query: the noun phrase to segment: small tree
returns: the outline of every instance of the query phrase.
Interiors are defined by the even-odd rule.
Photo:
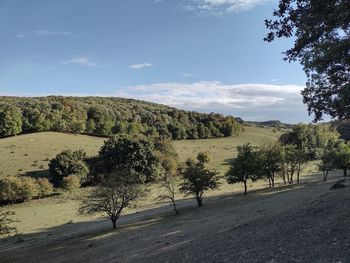
[[[281,172],[282,160],[281,147],[277,144],[273,144],[271,145],[267,145],[262,147],[258,152],[257,156],[259,160],[258,165],[260,166],[259,169],[263,176],[265,176],[269,181],[269,188],[274,187],[275,181],[275,176],[280,170]]]
[[[114,175],[109,177],[109,179],[101,185],[95,188],[91,193],[82,203],[79,210],[80,214],[95,214],[100,212],[104,213],[107,218],[111,220],[114,229],[116,229],[116,223],[120,216],[123,209],[131,205],[131,203],[136,201],[145,195],[145,191],[141,185],[135,183],[135,173],[130,171],[125,170],[125,171],[119,173],[115,173]]]
[[[345,178],[347,175],[347,171],[350,167],[350,146],[346,143],[342,141],[339,141],[336,145],[336,151],[334,163],[335,167],[343,170],[343,174]]]
[[[259,178],[259,174],[258,167],[259,167],[256,152],[254,152],[253,147],[248,143],[237,147],[238,153],[237,158],[233,160],[229,169],[225,176],[228,183],[231,184],[242,182],[244,185],[244,195],[248,194],[247,193],[247,181],[250,180],[255,181]]]
[[[52,179],[53,183],[57,186],[61,186],[64,177],[71,176],[69,175],[74,175],[78,176],[81,180],[85,179],[89,171],[87,164],[85,162],[86,155],[84,151],[80,150],[76,151],[66,150],[57,155],[55,158],[50,161],[49,165],[49,169]]]
[[[320,163],[318,166],[319,170],[323,172],[323,180],[324,182],[327,181],[329,171],[333,169],[336,155],[335,148],[334,148],[330,146],[325,149],[320,157]]]
[[[173,206],[174,210],[177,215],[181,214],[180,213],[177,208],[176,203],[176,194],[178,190],[178,179],[176,174],[167,173],[164,177],[161,183],[162,188],[165,190],[157,199],[158,200],[170,200]]]
[[[220,186],[218,172],[205,168],[204,164],[198,160],[198,163],[190,159],[186,163],[186,167],[181,173],[183,181],[180,185],[180,192],[184,193],[186,196],[193,195],[197,201],[198,207],[201,207],[205,191],[210,190],[216,189]]]
[[[9,234],[13,232],[15,232],[18,230],[14,227],[10,226],[11,223],[15,222],[15,220],[11,219],[10,216],[13,216],[15,213],[11,211],[6,211],[8,212],[1,212],[0,215],[0,235],[5,235]]]

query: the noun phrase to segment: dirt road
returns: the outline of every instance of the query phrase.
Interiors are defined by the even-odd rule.
[[[195,208],[192,200],[181,204],[181,215],[177,216],[173,215],[170,206],[134,215],[124,217],[124,222],[117,231],[109,231],[109,224],[68,238],[45,239],[20,247],[8,247],[1,252],[1,262],[162,262],[350,262],[350,187],[329,191],[332,183],[307,183],[306,184],[278,189],[257,191],[246,196],[220,196],[206,199],[203,208]]]

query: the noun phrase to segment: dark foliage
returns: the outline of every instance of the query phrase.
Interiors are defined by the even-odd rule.
[[[343,119],[350,119],[350,0],[280,0],[278,9],[273,14],[277,20],[265,20],[266,27],[270,30],[265,40],[271,42],[276,38],[287,37],[295,37],[294,46],[285,52],[285,60],[292,61],[299,60],[303,66],[308,79],[306,88],[302,92],[304,99],[304,103],[307,103],[309,113],[314,115],[314,120],[317,121],[321,120],[323,114],[328,114],[334,118]]]

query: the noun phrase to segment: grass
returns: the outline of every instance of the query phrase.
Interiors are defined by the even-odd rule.
[[[90,136],[69,134],[50,132],[39,133],[29,134],[6,138],[0,140],[0,178],[10,175],[20,175],[24,174],[45,176],[49,174],[47,172],[49,160],[61,151],[69,149],[73,150],[84,149],[88,155],[96,155],[98,151],[103,143],[104,139]]]
[[[58,133],[52,132],[46,132],[17,136],[0,140],[0,178],[9,175],[19,175],[23,174],[30,175],[45,176],[48,174],[47,167],[49,160],[62,151],[68,149],[74,150],[83,149],[91,156],[97,154],[105,139],[88,136]],[[79,206],[81,198],[89,189],[79,189],[79,192],[72,195],[64,194],[8,207],[0,208],[0,212],[6,210],[16,211],[16,217],[22,222],[16,223],[19,233],[27,233],[40,231],[42,229],[48,228],[72,222],[80,222],[90,220],[97,217],[77,215],[77,209]],[[258,145],[275,141],[279,138],[280,133],[274,133],[272,129],[268,128],[261,128],[248,126],[245,132],[236,137],[200,140],[192,140],[174,141],[175,148],[179,154],[180,161],[184,161],[188,158],[196,156],[199,151],[209,151],[211,158],[210,165],[222,174],[227,170],[228,162],[235,157],[236,151],[236,146],[249,142],[254,145]],[[159,195],[159,185],[153,185],[149,187],[150,191],[148,198],[140,203],[141,209],[160,206],[165,202],[155,202],[156,197]],[[223,183],[220,189],[208,193],[208,196],[242,191],[242,184],[230,185]],[[260,181],[249,186],[249,190],[258,189],[266,186],[266,181]],[[126,209],[126,212],[133,212],[136,208]],[[184,198],[180,194],[177,198]]]
[[[236,147],[246,143],[250,143],[255,146],[266,144],[270,143],[277,140],[281,134],[280,132],[273,132],[273,128],[262,128],[250,126],[246,126],[245,131],[236,137],[231,137],[215,139],[195,140],[188,140],[176,141],[174,145],[176,150],[179,155],[180,161],[184,161],[188,158],[195,158],[198,153],[202,151],[209,151],[211,159],[210,164],[212,167],[216,169],[222,174],[227,170],[227,166],[232,159],[236,157],[237,153]]]

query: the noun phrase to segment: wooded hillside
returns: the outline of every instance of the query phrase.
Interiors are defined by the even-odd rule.
[[[47,131],[54,131],[80,133],[103,136],[121,133],[141,133],[148,136],[156,136],[174,139],[192,139],[226,137],[239,133],[243,128],[234,117],[211,113],[207,114],[181,110],[163,105],[138,100],[106,97],[74,97],[51,96],[47,97],[0,97],[0,137],[5,137],[23,133]]]

